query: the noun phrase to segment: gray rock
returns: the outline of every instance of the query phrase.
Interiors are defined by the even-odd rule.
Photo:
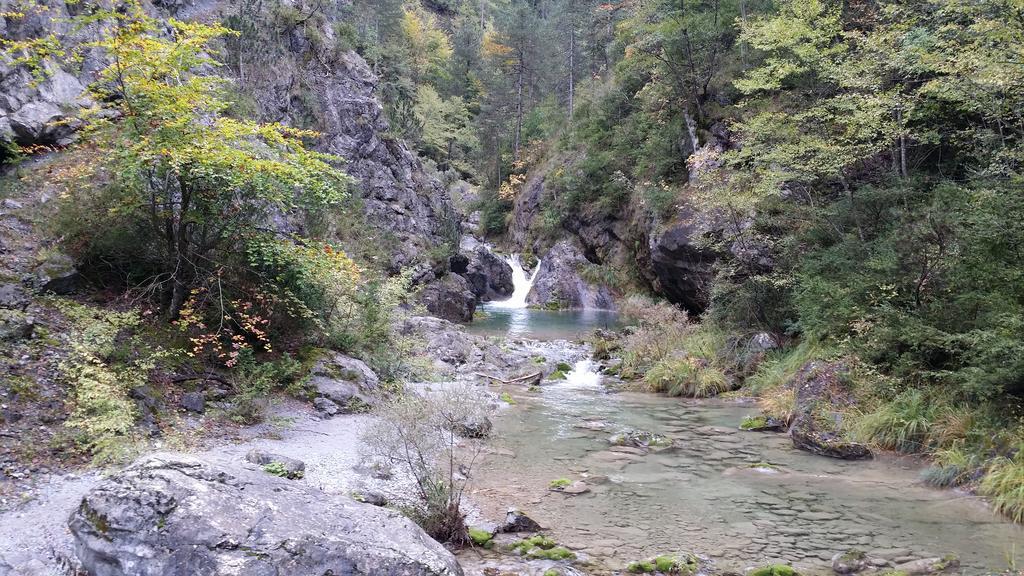
[[[9,116],[9,123],[17,141],[23,143],[55,142],[59,133],[57,123],[65,118],[65,114],[54,104],[43,101],[38,101],[26,104]]]
[[[477,296],[472,290],[469,283],[464,277],[457,274],[449,273],[421,288],[419,295],[419,299],[430,313],[440,318],[454,322],[467,323],[472,321],[477,301]]]
[[[960,562],[957,557],[953,555],[941,558],[937,557],[920,559],[898,564],[894,567],[894,571],[903,573],[909,576],[923,576],[937,574],[950,574],[959,573]]]
[[[847,552],[835,554],[832,558],[832,569],[834,573],[843,575],[850,574],[854,574],[863,571],[867,566],[867,556],[863,551],[857,550],[851,550]]]
[[[527,297],[527,302],[532,305],[563,309],[614,309],[614,297],[607,287],[590,284],[581,277],[582,270],[590,264],[577,246],[566,239],[557,243],[542,257],[539,271],[532,288]]]
[[[5,308],[18,309],[22,309],[28,304],[28,297],[24,290],[19,284],[10,283],[0,284],[0,307]]]
[[[164,576],[174,574],[207,575],[231,574],[289,576],[320,574],[395,576],[460,576],[464,574],[453,556],[408,519],[396,512],[357,502],[345,496],[324,493],[317,488],[253,470],[217,465],[182,456],[154,455],[108,478],[87,494],[68,520],[77,555],[91,576]]]
[[[512,278],[512,269],[506,261],[493,253],[484,244],[478,244],[467,252],[467,263],[465,271],[460,272],[454,269],[468,281],[470,288],[479,299],[485,301],[504,299],[510,297],[514,289]]]
[[[71,293],[78,288],[81,278],[72,258],[62,253],[53,253],[35,268],[34,275],[41,290],[63,295]]]
[[[461,436],[467,438],[484,438],[490,435],[493,426],[491,421],[485,414],[480,416],[471,418],[459,424],[456,429],[456,433]]]
[[[188,392],[183,394],[180,400],[181,407],[188,411],[195,413],[203,413],[205,410],[205,396],[203,392]]]
[[[497,375],[508,374],[517,364],[516,356],[503,350],[487,339],[483,337],[467,333],[463,327],[439,318],[424,316],[404,319],[397,329],[402,335],[418,340],[420,352],[434,360],[436,369],[446,376],[451,376],[481,372]]]
[[[274,464],[279,465],[282,471],[282,476],[291,479],[297,479],[304,476],[305,468],[305,463],[297,459],[277,454],[271,453],[258,449],[252,449],[246,455],[245,460],[256,465],[264,467]]]
[[[498,532],[510,533],[523,532],[538,532],[543,529],[538,523],[521,511],[515,508],[511,508],[507,511],[505,520],[498,529]]]
[[[712,267],[717,255],[704,244],[704,240],[722,226],[717,215],[689,208],[681,208],[674,220],[660,230],[652,231],[648,238],[649,261],[648,266],[648,277],[655,289],[673,302],[681,305],[690,311],[701,312],[708,304],[708,289],[713,273]]]
[[[19,310],[0,308],[0,341],[14,341],[26,339],[31,337],[34,331],[35,323],[34,318],[28,314]]]
[[[834,417],[831,423],[824,422],[820,414],[846,407],[852,404],[854,400],[845,376],[849,368],[842,362],[810,361],[804,365],[787,385],[796,390],[796,410],[789,431],[794,447],[824,456],[850,460],[867,459],[872,457],[871,451],[865,445],[847,440],[842,431],[838,417]]]
[[[372,369],[362,361],[337,352],[329,352],[314,364],[308,382],[315,392],[314,406],[322,416],[329,417],[339,413],[348,413],[361,411],[376,404],[375,394],[379,386],[379,379]]]

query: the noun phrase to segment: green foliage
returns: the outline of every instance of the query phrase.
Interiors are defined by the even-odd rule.
[[[886,448],[908,453],[923,453],[930,447],[932,428],[939,412],[947,408],[918,390],[907,390],[890,402],[885,404],[878,410],[862,417],[858,422],[858,434],[866,440]]]
[[[547,536],[543,535],[537,535],[515,543],[510,546],[510,551],[532,558],[560,561],[561,560],[571,560],[576,558],[576,554],[557,544],[554,540]]]
[[[273,461],[263,466],[263,470],[267,473],[276,476],[289,479],[301,479],[304,475],[302,471],[292,471],[288,470],[285,464],[277,461]]]
[[[143,323],[141,317],[136,311],[109,311],[61,300],[57,306],[70,322],[68,354],[59,366],[61,376],[71,390],[71,413],[65,424],[81,435],[81,442],[97,464],[112,464],[123,461],[134,455],[136,446],[140,440],[135,434],[134,427],[137,415],[135,403],[129,396],[130,389],[146,384],[157,360],[165,355],[163,351],[142,344],[138,334]]]
[[[237,423],[251,425],[263,420],[272,391],[288,390],[303,396],[299,378],[308,372],[308,366],[286,353],[277,359],[265,358],[257,359],[251,349],[244,349],[239,355],[232,371],[232,383],[237,391],[229,417]]]

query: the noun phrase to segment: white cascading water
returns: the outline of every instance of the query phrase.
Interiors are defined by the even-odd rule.
[[[539,261],[528,278],[526,272],[522,265],[518,254],[514,254],[505,258],[506,261],[512,269],[513,293],[509,299],[490,303],[490,306],[498,308],[526,308],[527,304],[526,300],[540,269],[540,263]]]
[[[591,388],[598,387],[601,382],[601,376],[597,369],[597,364],[591,359],[587,358],[576,362],[571,371],[566,374],[564,384],[566,387],[575,388]]]

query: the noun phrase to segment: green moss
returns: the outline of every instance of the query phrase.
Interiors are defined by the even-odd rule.
[[[554,569],[549,569],[544,572],[542,576],[563,576],[563,574],[560,570]]]
[[[628,572],[636,574],[653,573],[656,568],[653,562],[647,561],[636,561],[628,564],[626,569]]]
[[[740,425],[740,429],[745,430],[751,430],[763,428],[768,425],[768,418],[764,415],[760,415],[756,416],[746,416]]]
[[[680,563],[675,558],[668,556],[657,556],[654,561],[656,568],[659,572],[664,572],[666,573],[671,572],[680,568]]]
[[[519,552],[526,555],[532,549],[538,549],[546,550],[555,548],[558,544],[552,539],[544,535],[537,535],[518,541],[510,546],[509,550],[513,552]]]
[[[528,387],[528,392],[532,392],[536,393],[541,391],[541,389],[539,385],[534,384]]]
[[[557,546],[549,549],[535,548],[531,549],[527,552],[527,556],[534,558],[559,561],[560,560],[576,559],[575,553],[561,546]]]
[[[791,566],[778,564],[776,565],[770,565],[758,568],[749,573],[748,576],[799,576],[799,573],[794,570]]]
[[[564,478],[559,478],[553,480],[549,482],[549,488],[554,489],[560,489],[564,488],[568,486],[572,483],[570,479]]]
[[[468,534],[474,545],[486,548],[490,548],[492,545],[492,541],[493,537],[492,533],[486,530],[472,527],[468,529]]]
[[[556,370],[565,373],[567,373],[571,371],[573,367],[567,363],[561,362],[556,365]]]
[[[510,405],[516,404],[515,400],[512,397],[508,392],[502,392],[499,396],[500,400]]]

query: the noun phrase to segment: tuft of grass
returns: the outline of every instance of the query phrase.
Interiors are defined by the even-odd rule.
[[[994,460],[981,482],[980,493],[990,498],[995,509],[1017,523],[1024,523],[1024,444],[1021,444],[1013,457],[1001,457]]]
[[[906,453],[916,454],[925,452],[932,446],[931,435],[933,425],[943,407],[940,403],[929,398],[919,390],[913,389],[902,393],[891,402],[884,404],[876,410],[861,417],[856,426],[858,437],[885,449],[891,449]]]
[[[681,396],[699,398],[715,396],[727,391],[731,388],[728,378],[719,368],[702,359],[690,356],[673,355],[663,359],[654,364],[643,377],[643,382],[648,389],[655,392],[663,392],[671,396]]]
[[[763,393],[784,387],[808,361],[824,356],[824,351],[818,345],[806,340],[797,346],[773,353],[760,364],[755,372],[745,380],[745,386],[753,393]]]

